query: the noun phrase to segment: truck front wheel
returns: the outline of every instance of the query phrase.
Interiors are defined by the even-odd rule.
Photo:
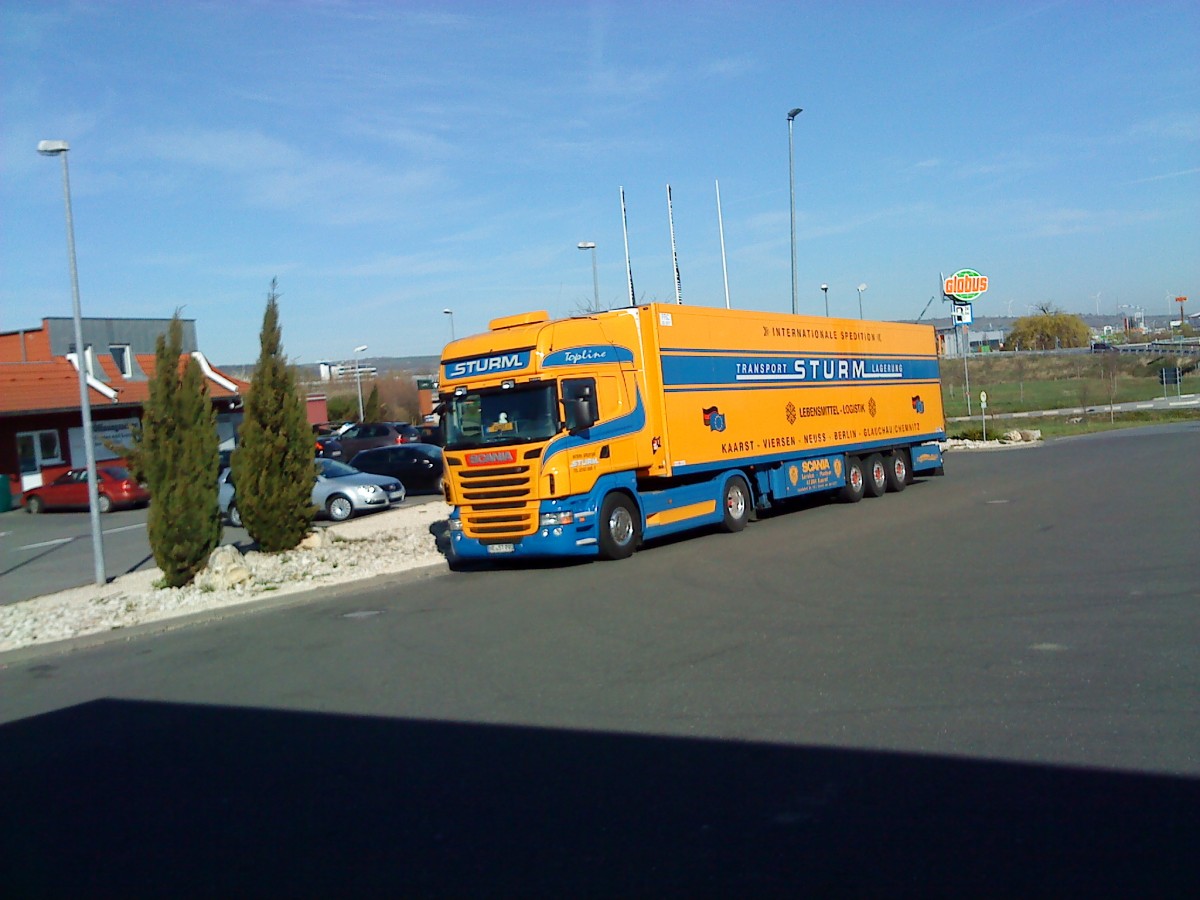
[[[726,532],[733,533],[742,531],[746,526],[750,514],[751,504],[749,490],[743,478],[737,475],[729,477],[725,484],[723,493],[724,513],[722,527]]]
[[[641,534],[640,517],[632,501],[624,494],[614,493],[607,496],[602,506],[599,524],[599,544],[601,556],[608,560],[616,560],[628,558],[634,553],[640,541]]]

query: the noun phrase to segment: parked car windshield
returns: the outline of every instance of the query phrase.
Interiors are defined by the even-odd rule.
[[[543,383],[531,387],[480,391],[452,397],[444,420],[447,446],[457,449],[500,443],[524,443],[549,439],[558,432],[555,387],[553,383]]]
[[[345,477],[360,474],[359,470],[336,460],[325,458],[321,458],[317,460],[321,468],[321,473],[324,477],[331,478]]]

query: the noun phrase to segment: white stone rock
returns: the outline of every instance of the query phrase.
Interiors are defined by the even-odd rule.
[[[252,573],[245,563],[239,550],[234,545],[224,545],[217,548],[211,553],[206,567],[197,575],[195,582],[200,589],[208,591],[227,590],[251,579]]]

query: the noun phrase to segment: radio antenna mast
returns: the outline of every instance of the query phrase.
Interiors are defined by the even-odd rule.
[[[677,305],[682,305],[682,300],[680,274],[677,255],[675,235],[673,221],[673,216],[671,186],[667,184],[666,189],[667,197],[668,213],[675,281],[676,301]]]

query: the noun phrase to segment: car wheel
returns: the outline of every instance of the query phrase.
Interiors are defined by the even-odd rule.
[[[113,505],[111,498],[103,494],[98,494],[98,508],[100,513],[108,513],[112,511]]]
[[[334,495],[327,500],[326,507],[327,514],[332,521],[339,522],[344,521],[350,518],[354,513],[354,508],[352,503],[349,498],[343,495]]]
[[[25,503],[27,512],[31,514],[40,514],[44,509],[44,501],[38,496],[34,495],[26,498],[26,503]]]
[[[602,507],[599,524],[599,543],[601,555],[604,559],[613,560],[625,559],[632,555],[640,542],[641,532],[640,518],[636,509],[629,497],[620,493],[612,493],[607,496]]]
[[[745,528],[749,518],[751,506],[749,489],[744,479],[739,476],[732,476],[726,481],[723,494],[724,512],[722,526],[723,530],[730,533],[740,532]]]
[[[856,457],[846,457],[846,484],[841,490],[841,498],[844,502],[853,503],[860,501],[864,495],[865,487],[865,480],[862,460]]]
[[[865,477],[865,495],[871,497],[881,497],[887,489],[887,469],[880,454],[870,454],[863,464],[863,473]]]
[[[243,527],[242,518],[238,509],[235,504],[231,504],[228,510],[228,518],[231,526],[240,528]]]
[[[892,456],[886,460],[887,489],[896,493],[904,490],[910,479],[906,450],[899,449],[893,452]]]

